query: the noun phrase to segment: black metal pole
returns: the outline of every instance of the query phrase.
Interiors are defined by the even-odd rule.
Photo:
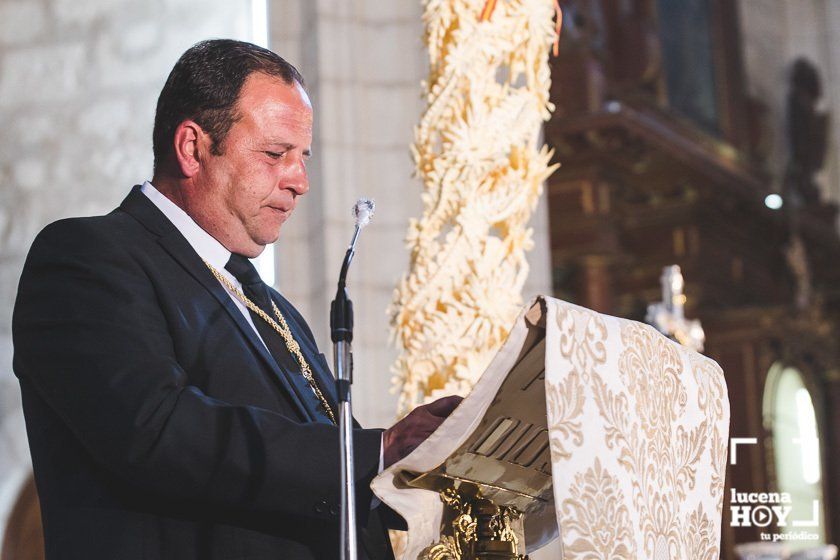
[[[347,252],[341,269],[336,296],[331,305],[330,316],[331,338],[334,344],[334,361],[339,411],[339,421],[341,456],[341,483],[342,487],[341,510],[341,560],[358,560],[356,522],[354,462],[354,451],[352,433],[352,420],[351,389],[353,368],[352,351],[353,325],[353,312],[352,303],[348,296],[345,284],[347,272],[354,253],[354,248],[360,229],[357,225],[350,247]]]

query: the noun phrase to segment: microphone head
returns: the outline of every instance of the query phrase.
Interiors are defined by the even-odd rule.
[[[353,207],[353,214],[356,226],[362,228],[368,224],[373,216],[375,209],[375,203],[373,200],[366,198],[360,198]]]

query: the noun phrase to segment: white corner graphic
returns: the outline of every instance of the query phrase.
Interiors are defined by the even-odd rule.
[[[730,443],[730,465],[737,465],[737,445],[742,444],[757,444],[757,438],[731,438]]]

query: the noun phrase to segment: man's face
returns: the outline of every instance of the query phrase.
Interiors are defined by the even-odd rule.
[[[308,96],[298,84],[288,85],[278,78],[255,72],[248,77],[241,90],[236,109],[238,117],[220,146],[221,155],[212,155],[209,134],[200,139],[201,167],[195,177],[189,203],[190,211],[209,232],[231,251],[251,257],[259,255],[266,245],[277,240],[280,228],[295,207],[297,197],[308,192],[306,161],[310,154],[313,114]]]

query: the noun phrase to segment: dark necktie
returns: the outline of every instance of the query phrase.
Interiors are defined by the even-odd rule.
[[[258,314],[248,309],[255,327],[270,353],[280,368],[289,373],[289,378],[298,396],[320,422],[331,422],[309,383],[303,376],[299,365],[289,350],[282,336]],[[276,319],[268,286],[263,282],[254,266],[248,258],[238,254],[232,254],[225,267],[242,285],[242,290],[244,294],[272,319]],[[329,394],[322,386],[318,386],[325,395]],[[313,377],[317,374],[313,370]]]

